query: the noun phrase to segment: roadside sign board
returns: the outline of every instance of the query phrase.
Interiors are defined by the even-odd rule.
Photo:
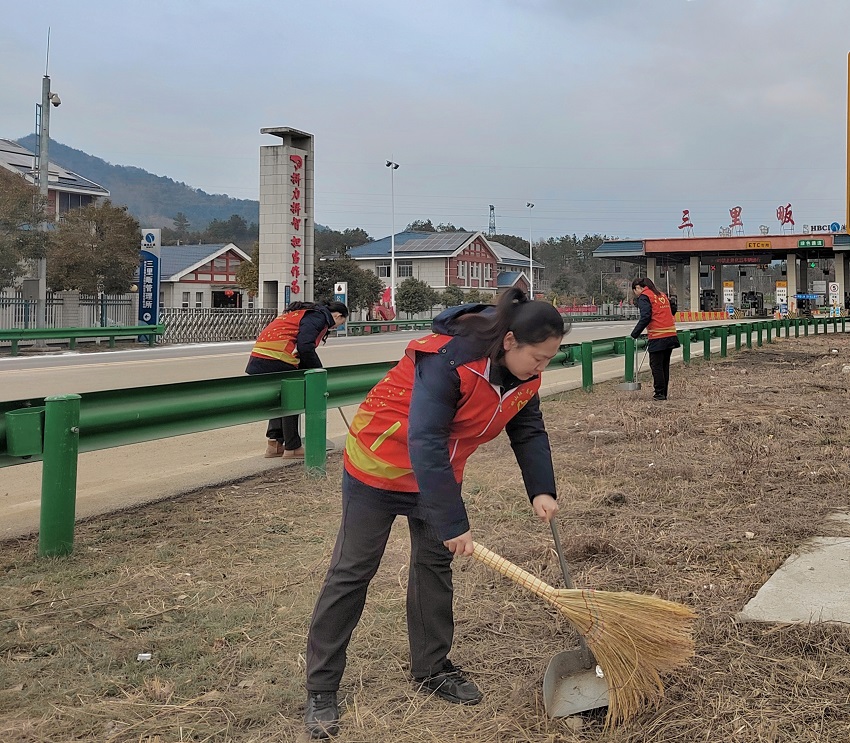
[[[348,282],[336,282],[334,285],[334,300],[347,305],[348,286]],[[339,336],[347,336],[347,323],[344,323],[337,328],[336,335]]]
[[[158,320],[160,281],[161,229],[143,229],[142,231],[139,266],[139,282],[138,286],[139,296],[138,315],[139,323],[145,325],[156,325]]]
[[[824,247],[824,239],[801,239],[797,241],[797,247]]]
[[[836,306],[841,304],[840,298],[839,287],[839,282],[828,282],[828,300],[830,305]]]

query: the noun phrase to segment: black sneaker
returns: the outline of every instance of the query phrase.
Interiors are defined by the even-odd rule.
[[[427,693],[432,693],[451,703],[467,705],[476,705],[482,700],[483,694],[473,682],[469,680],[459,668],[447,661],[444,670],[424,679],[416,679],[420,684],[420,691]]]
[[[305,724],[311,739],[327,739],[339,733],[339,711],[336,692],[308,692],[307,702],[305,712]]]
[[[666,395],[661,395],[657,394],[653,396],[653,400],[658,401],[664,401],[668,400]]]

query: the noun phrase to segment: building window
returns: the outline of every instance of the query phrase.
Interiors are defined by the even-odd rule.
[[[72,209],[78,209],[87,206],[92,203],[94,197],[87,195],[63,192],[59,192],[57,195],[58,211],[61,215]]]
[[[466,274],[465,269],[465,261],[457,261],[457,278],[465,278]]]
[[[396,266],[397,278],[409,278],[413,276],[413,266],[412,261],[398,261]]]
[[[486,265],[485,263],[485,280],[489,282],[492,278],[492,268],[491,264],[487,263]]]
[[[470,279],[480,279],[480,267],[481,267],[479,263],[471,264],[471,272]]]
[[[376,275],[380,278],[390,279],[390,274],[391,262],[383,262],[376,265]]]
[[[204,294],[203,292],[195,292],[195,308],[203,308],[203,304]]]
[[[159,295],[159,305],[161,308],[165,306],[165,292],[160,290]]]
[[[190,296],[190,292],[184,291],[182,294],[182,299],[181,308],[185,309],[189,308]]]

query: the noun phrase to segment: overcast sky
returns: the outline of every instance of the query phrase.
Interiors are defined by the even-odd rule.
[[[845,221],[847,65],[850,0],[247,0],[89,0],[85,2],[0,0],[0,138],[19,138],[33,131],[35,102],[40,101],[48,25],[52,86],[63,102],[51,115],[51,138],[116,164],[136,166],[210,192],[257,200],[259,146],[280,141],[258,133],[261,127],[290,126],[316,135],[316,221],[338,229],[360,226],[376,238],[391,232],[390,174],[383,161],[395,158],[395,223],[398,230],[417,217],[486,231],[490,204],[496,205],[497,231],[539,238],[575,233],[638,238],[679,236],[682,209],[689,209],[697,235],[716,235],[730,221],[729,209],[740,204],[746,232],[756,234],[761,223],[778,233],[777,206],[791,202],[796,225]]]

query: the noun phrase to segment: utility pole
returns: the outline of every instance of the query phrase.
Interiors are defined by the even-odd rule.
[[[534,288],[533,265],[533,247],[532,224],[532,219],[530,210],[534,208],[534,203],[528,201],[525,207],[529,209],[529,291],[530,299],[534,300]]]
[[[36,166],[40,196],[47,210],[49,182],[49,133],[50,105],[58,107],[61,102],[59,96],[51,91],[51,82],[48,74],[49,54],[49,28],[48,30],[47,53],[45,72],[42,83],[42,103],[36,106],[37,145],[36,152]],[[46,326],[47,306],[47,262],[45,257],[41,257],[37,261],[38,293],[36,327],[40,328]],[[48,227],[47,220],[40,224],[40,229],[46,232]]]

